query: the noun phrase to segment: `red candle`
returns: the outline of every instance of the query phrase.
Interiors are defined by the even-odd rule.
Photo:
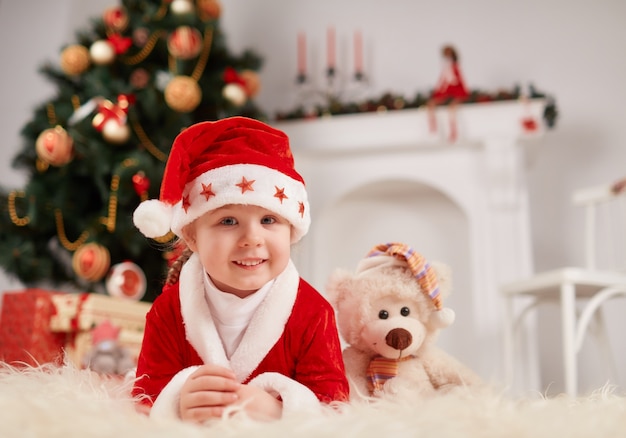
[[[327,66],[329,70],[334,70],[335,68],[336,57],[335,50],[335,32],[334,27],[329,27],[327,34]]]
[[[360,31],[356,31],[354,35],[354,51],[355,73],[358,75],[362,74],[363,70],[363,48],[362,35]]]
[[[301,76],[306,76],[306,71],[307,67],[306,62],[306,37],[304,31],[298,34],[297,58],[298,64],[298,74]]]

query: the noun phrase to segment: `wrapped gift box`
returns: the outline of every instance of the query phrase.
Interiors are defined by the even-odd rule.
[[[85,355],[93,346],[91,330],[99,324],[107,320],[120,329],[118,343],[122,346],[130,350],[135,357],[138,355],[142,342],[145,323],[145,316],[150,308],[150,304],[106,295],[80,293],[82,294],[56,294],[51,297],[57,312],[50,319],[50,330],[54,333],[70,333],[75,334],[64,347],[69,357],[75,364],[81,364]]]
[[[0,320],[0,359],[9,362],[21,361],[32,364],[61,360],[64,351],[70,360],[78,366],[82,366],[83,357],[93,348],[92,328],[107,320],[120,329],[118,343],[129,350],[136,357],[140,349],[143,335],[146,314],[150,307],[149,303],[141,302],[99,294],[77,293],[66,293],[36,289],[29,289],[16,293],[8,292],[4,294],[2,313]]]
[[[53,292],[37,289],[30,289],[20,293],[7,292],[3,294],[2,314],[0,316],[0,360],[13,364],[22,363],[34,366],[45,362],[58,362],[62,360],[63,347],[68,341],[68,333],[52,332],[49,327],[50,321],[56,310],[52,300]]]

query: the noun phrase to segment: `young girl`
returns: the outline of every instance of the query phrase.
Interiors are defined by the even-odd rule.
[[[274,419],[289,411],[319,407],[320,402],[348,401],[348,389],[333,309],[323,297],[300,277],[290,258],[290,246],[305,236],[310,224],[309,206],[303,179],[295,170],[287,136],[282,132],[254,119],[234,117],[213,122],[202,122],[187,128],[174,141],[163,177],[160,199],[141,202],[134,215],[134,223],[146,237],[161,237],[171,229],[194,252],[182,268],[177,283],[166,284],[147,315],[144,338],[138,362],[134,395],[144,396],[153,416],[168,416],[198,422],[222,416],[228,407],[244,409],[253,418]]]

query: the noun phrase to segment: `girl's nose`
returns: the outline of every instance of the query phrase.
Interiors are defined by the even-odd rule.
[[[243,246],[257,246],[261,245],[263,240],[260,231],[260,227],[255,224],[251,224],[246,227],[244,232],[239,243]]]

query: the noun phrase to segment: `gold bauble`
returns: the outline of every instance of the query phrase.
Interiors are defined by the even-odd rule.
[[[172,78],[166,87],[164,93],[164,97],[168,106],[175,111],[183,113],[187,113],[193,111],[200,103],[202,99],[202,92],[200,87],[194,79],[188,76],[181,76],[183,75]]]
[[[80,75],[88,69],[90,65],[90,57],[89,50],[85,46],[78,44],[67,46],[61,53],[60,66],[64,73],[68,75]]]

